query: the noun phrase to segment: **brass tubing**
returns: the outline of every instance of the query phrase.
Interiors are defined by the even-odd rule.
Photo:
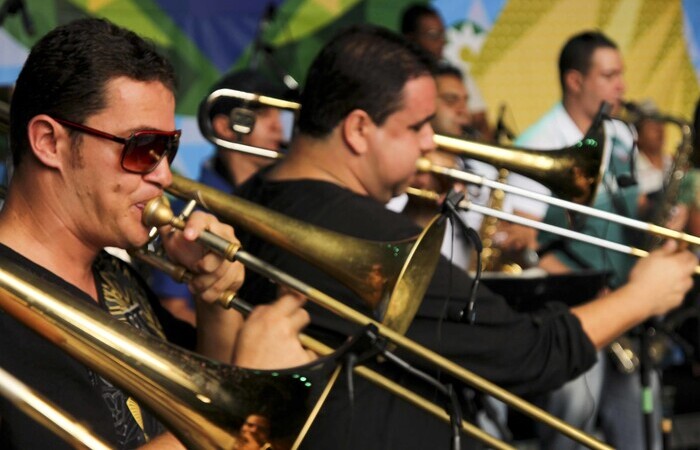
[[[353,370],[364,378],[389,391],[399,397],[435,416],[446,423],[451,423],[449,415],[442,409],[420,395],[416,394],[397,383],[366,367],[358,366]],[[175,279],[181,281],[189,279],[191,275],[184,267],[174,264],[159,256],[143,251],[129,253],[134,257],[139,259],[163,271]],[[461,430],[466,434],[497,450],[516,450],[512,446],[492,436],[470,423],[463,420],[461,424]],[[331,354],[334,349],[307,335],[301,334],[299,338],[303,346],[322,356]],[[227,307],[235,308],[244,315],[250,313],[252,306],[237,298],[228,303]]]
[[[648,232],[660,236],[676,240],[683,241],[696,245],[700,245],[700,237],[622,216],[572,202],[530,191],[486,178],[466,171],[435,165],[426,159],[422,157],[418,162],[418,171],[429,172],[468,183],[486,186],[492,189],[499,189],[512,194],[529,198],[569,210],[579,212],[586,215],[617,223],[626,226]]]
[[[640,257],[644,257],[648,256],[649,252],[645,250],[611,241],[538,221],[484,206],[475,204],[468,200],[463,200],[457,205],[461,209],[468,210],[509,222],[529,227],[586,243],[633,256]],[[414,196],[434,201],[440,201],[439,195],[434,192],[409,187],[407,192]],[[695,268],[695,274],[700,274],[700,265]]]
[[[107,450],[113,448],[93,433],[85,426],[13,376],[0,367],[0,394],[6,398],[16,407],[49,430],[56,434],[73,447],[79,449]]]
[[[356,366],[353,371],[380,387],[385,389],[417,407],[435,416],[448,424],[451,423],[449,415],[441,408],[419,395],[405,388],[399,384],[368,368],[363,366]],[[507,443],[490,435],[474,425],[462,419],[461,429],[465,434],[478,440],[492,448],[499,450],[515,450],[515,448]],[[300,340],[304,346],[320,355],[325,355],[330,354],[333,350],[326,345],[306,335],[301,335]]]
[[[343,318],[361,326],[374,325],[380,334],[393,343],[407,350],[440,368],[466,383],[492,396],[517,409],[525,414],[550,426],[568,437],[593,449],[600,450],[611,450],[612,448],[589,435],[571,426],[541,409],[518,397],[464,368],[382,324],[370,318],[302,281],[284,272],[246,252],[239,250],[235,255],[235,259],[256,272],[274,281],[285,285],[299,292],[310,300]],[[150,222],[146,215],[146,211],[150,209],[147,205],[144,211],[144,221],[149,225],[159,226],[163,225]]]

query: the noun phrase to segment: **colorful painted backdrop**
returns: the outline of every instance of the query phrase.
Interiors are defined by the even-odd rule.
[[[691,0],[436,0],[431,3],[439,10],[449,28],[447,52],[468,65],[488,105],[491,118],[504,103],[510,112],[507,119],[515,131],[522,131],[557,100],[559,93],[555,60],[562,44],[571,35],[584,29],[595,28],[602,30],[618,42],[625,58],[629,100],[653,99],[665,112],[689,118],[699,95],[700,50],[700,1]],[[223,72],[249,64],[253,53],[257,63],[277,74],[288,74],[303,84],[304,74],[313,55],[338,28],[350,23],[371,22],[397,29],[402,9],[413,1],[401,0],[278,0],[267,2],[255,0],[23,0],[35,31],[34,36],[27,33],[21,15],[8,16],[0,30],[0,85],[12,85],[32,43],[54,26],[85,15],[105,17],[152,39],[175,63],[181,82],[178,94],[178,124],[184,129],[182,156],[177,158],[180,169],[193,176],[200,160],[210,152],[209,146],[202,141],[192,116],[200,99]],[[254,52],[254,48],[268,48],[270,52]]]

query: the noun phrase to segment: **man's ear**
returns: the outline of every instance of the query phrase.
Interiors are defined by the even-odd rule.
[[[56,168],[61,166],[62,162],[61,153],[72,151],[71,138],[66,128],[62,126],[49,116],[43,114],[33,117],[29,122],[27,128],[28,138],[30,149],[37,159],[47,166]]]
[[[227,115],[223,114],[217,114],[212,120],[212,127],[216,136],[220,138],[231,140],[235,140],[235,134],[231,127],[230,119]]]
[[[577,94],[581,92],[583,81],[583,75],[580,71],[576,70],[570,70],[565,73],[564,80],[565,85],[567,91],[572,93]]]
[[[341,125],[342,129],[343,140],[354,153],[361,154],[366,153],[369,148],[369,140],[376,127],[373,121],[365,111],[359,109],[355,109],[348,114],[343,120]]]

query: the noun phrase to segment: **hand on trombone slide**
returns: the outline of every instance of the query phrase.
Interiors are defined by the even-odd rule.
[[[251,312],[239,333],[236,345],[234,361],[237,366],[254,369],[277,369],[302,365],[312,361],[318,357],[315,353],[302,347],[298,337],[301,331],[310,321],[309,315],[303,307],[306,302],[305,298],[297,294],[285,294],[272,304],[258,306]]]
[[[639,295],[641,300],[648,299],[649,315],[661,315],[680,305],[684,298],[685,294],[692,286],[693,280],[691,276],[698,262],[697,257],[685,249],[686,243],[668,240],[658,249],[651,252],[647,258],[643,258],[637,262],[630,274],[630,284],[639,287],[646,295]],[[648,305],[641,304],[640,307]]]
[[[309,315],[303,308],[306,300],[298,293],[286,292],[274,303],[253,308],[246,320],[240,312],[230,308],[236,293],[243,283],[244,269],[241,263],[211,250],[210,246],[203,244],[203,234],[215,235],[227,244],[234,254],[240,246],[232,227],[222,223],[213,215],[199,211],[192,213],[185,222],[181,218],[173,218],[171,211],[158,202],[148,204],[146,215],[152,214],[158,217],[157,221],[148,225],[177,222],[177,226],[171,225],[160,226],[159,230],[170,262],[138,251],[135,255],[186,283],[197,299],[198,352],[243,367],[253,369],[281,369],[305,364],[317,358],[314,353],[303,348],[299,340],[300,331],[309,323]]]
[[[186,268],[193,275],[187,284],[189,289],[196,298],[210,304],[215,303],[224,291],[237,291],[243,283],[244,277],[244,266],[238,262],[232,262],[214,252],[197,240],[204,230],[210,231],[238,245],[233,228],[229,225],[219,222],[215,216],[199,211],[194,211],[186,220],[184,229],[180,232],[175,230],[171,225],[166,225],[159,228],[160,233],[165,251],[173,262]]]
[[[692,275],[697,265],[697,258],[687,250],[680,250],[678,242],[669,240],[661,247],[638,261],[630,273],[629,280],[625,285],[595,301],[572,308],[572,312],[579,318],[585,331],[596,347],[600,348],[630,328],[653,316],[661,315],[680,305],[686,293],[692,286]]]

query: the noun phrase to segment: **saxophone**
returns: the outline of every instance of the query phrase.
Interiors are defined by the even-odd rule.
[[[651,222],[661,226],[668,221],[676,207],[681,188],[681,184],[689,168],[689,160],[693,150],[693,132],[691,124],[685,120],[671,115],[646,112],[633,102],[622,102],[624,106],[636,122],[643,119],[649,119],[677,126],[681,133],[681,140],[678,146],[669,171],[664,180],[662,192],[662,199],[654,210]],[[655,248],[660,242],[660,238],[654,236],[654,241],[650,242],[649,248]]]
[[[629,121],[634,122],[644,119],[649,119],[677,126],[681,133],[681,140],[678,146],[669,171],[664,180],[661,200],[654,209],[651,222],[662,226],[670,219],[677,203],[681,188],[681,184],[689,168],[689,162],[693,149],[693,131],[689,122],[683,119],[666,114],[652,113],[646,112],[637,104],[630,102],[623,102],[624,107],[630,115]],[[628,336],[621,336],[608,346],[608,351],[620,372],[628,374],[635,372],[638,368],[640,362],[637,350]],[[661,361],[668,350],[669,342],[663,335],[657,333],[651,336],[650,353],[655,361]],[[646,248],[650,250],[661,245],[662,238],[658,236],[650,236],[646,243]]]
[[[665,120],[679,127],[682,135],[681,141],[677,149],[669,172],[664,181],[663,192],[663,199],[657,210],[652,222],[659,225],[665,224],[672,216],[674,210],[677,206],[681,189],[681,185],[690,167],[689,159],[693,151],[693,133],[691,125],[687,121],[667,116],[660,116]],[[656,247],[661,244],[661,238],[655,235],[652,239],[651,248]]]
[[[479,236],[482,242],[481,264],[483,271],[519,275],[526,269],[536,265],[536,260],[531,256],[532,252],[528,249],[520,251],[505,250],[500,248],[496,245],[496,235],[498,232],[498,219],[492,216],[484,216],[479,230]],[[505,197],[505,192],[499,189],[491,189],[487,206],[492,209],[502,210]],[[506,183],[509,173],[507,169],[502,168],[498,170],[497,182]],[[476,271],[476,258],[472,258],[470,270]]]

